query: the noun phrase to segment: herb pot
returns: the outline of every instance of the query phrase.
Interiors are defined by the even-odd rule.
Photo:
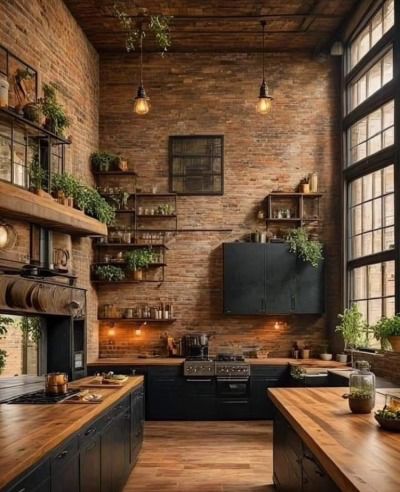
[[[301,350],[300,351],[300,358],[303,359],[309,359],[310,357],[310,349],[303,349]]]
[[[348,399],[351,412],[357,414],[366,414],[371,413],[375,405],[375,397],[369,397],[365,398],[361,397],[353,397],[352,394],[345,394],[342,398]]]
[[[26,119],[32,122],[39,123],[41,118],[41,114],[40,107],[38,104],[32,102],[27,104],[23,107],[23,114]]]
[[[400,352],[400,336],[390,336],[389,338],[388,336],[388,340],[391,345],[394,352]]]
[[[139,269],[133,271],[133,279],[136,281],[142,281],[143,279],[143,270]]]
[[[333,356],[332,355],[332,354],[327,353],[324,353],[320,354],[321,361],[322,360],[327,361],[331,361]]]
[[[346,354],[337,354],[336,357],[336,361],[342,363],[347,363],[348,359],[348,355]]]

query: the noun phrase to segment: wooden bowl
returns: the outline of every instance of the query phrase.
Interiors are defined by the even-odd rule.
[[[400,432],[400,420],[392,419],[385,419],[375,414],[375,418],[380,425],[383,429],[396,432]]]

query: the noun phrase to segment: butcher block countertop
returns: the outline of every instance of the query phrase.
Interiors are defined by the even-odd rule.
[[[357,415],[350,412],[348,402],[341,397],[347,388],[276,388],[267,390],[274,404],[285,417],[320,462],[322,466],[342,491],[350,492],[391,492],[400,491],[400,434],[381,430],[374,418],[374,413]],[[384,399],[382,395],[377,395],[376,409],[384,407]]]
[[[92,421],[134,389],[143,383],[143,376],[130,377],[120,388],[93,389],[94,392],[104,394],[103,402],[96,404],[64,404],[60,403],[44,405],[26,404],[0,404],[0,490],[6,485],[33,466],[64,441]],[[93,376],[75,381],[68,386],[71,388],[77,388],[93,379]]]
[[[135,357],[128,357],[124,358],[101,358],[87,365],[93,367],[100,366],[125,366],[129,365],[154,366],[178,366],[184,363],[184,358],[152,357],[145,358]],[[345,364],[334,361],[325,361],[318,359],[304,359],[282,358],[275,358],[271,357],[271,358],[246,359],[246,361],[252,365],[284,366],[289,364],[299,366],[330,368],[335,368],[346,367]]]

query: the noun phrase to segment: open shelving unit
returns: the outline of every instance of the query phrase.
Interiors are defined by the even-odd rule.
[[[319,224],[320,220],[320,203],[321,193],[301,193],[273,192],[266,197],[266,219],[267,228],[269,224],[285,225],[285,224],[298,227],[302,227],[307,225],[311,225],[315,226]],[[279,207],[283,207],[290,212],[289,217],[286,212],[285,216],[278,216],[281,212]]]

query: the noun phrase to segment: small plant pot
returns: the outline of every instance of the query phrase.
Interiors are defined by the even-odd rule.
[[[35,188],[32,192],[38,196],[49,199],[53,199],[51,195],[44,190],[40,188]]]
[[[374,397],[368,398],[352,398],[352,397],[348,395],[344,395],[344,397],[347,397],[349,402],[349,406],[352,413],[359,414],[370,414],[373,409],[375,405],[375,399]]]
[[[134,270],[133,273],[133,279],[136,281],[142,281],[143,279],[143,270],[139,269],[141,270]]]
[[[392,336],[388,337],[388,340],[394,352],[400,352],[400,336]]]
[[[303,359],[309,359],[310,357],[310,349],[303,349],[301,350],[300,351],[300,358]]]
[[[346,354],[337,354],[336,357],[336,361],[340,363],[347,363],[348,361],[348,355]]]
[[[69,197],[67,198],[68,202],[68,206],[73,208],[74,206],[74,201],[73,197]]]
[[[333,354],[327,353],[324,353],[320,354],[321,361],[322,360],[327,361],[331,361],[333,356],[331,355]]]
[[[35,103],[27,103],[23,108],[23,114],[26,119],[32,122],[36,123],[40,123],[41,117],[41,113],[39,105]]]

